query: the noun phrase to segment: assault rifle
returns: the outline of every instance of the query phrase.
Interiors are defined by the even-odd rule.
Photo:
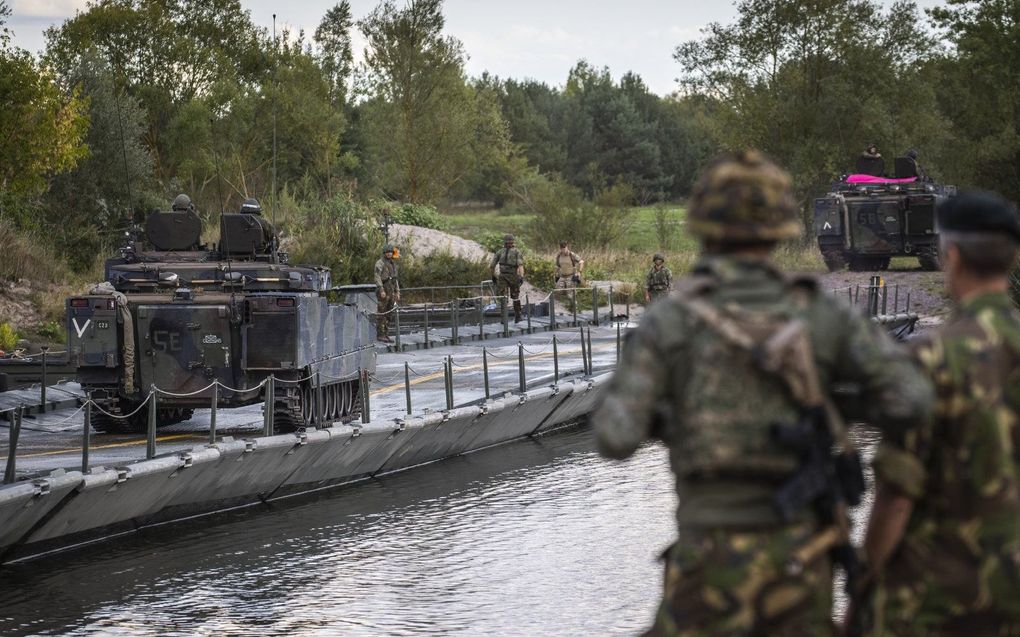
[[[828,413],[823,406],[803,410],[801,418],[796,424],[772,423],[770,433],[776,444],[797,454],[800,460],[800,468],[774,495],[774,505],[783,522],[792,522],[800,512],[809,508],[814,510],[824,525],[824,530],[796,550],[786,563],[787,572],[797,574],[826,551],[833,563],[841,566],[846,574],[845,588],[850,596],[856,595],[863,581],[865,572],[854,548],[850,543],[847,508],[858,505],[866,489],[860,456],[855,449],[840,448],[838,453],[833,453],[839,442],[834,439]]]

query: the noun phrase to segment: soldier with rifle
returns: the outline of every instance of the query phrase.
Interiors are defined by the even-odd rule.
[[[783,276],[769,259],[778,242],[800,235],[788,174],[759,153],[750,151],[720,158],[706,167],[694,190],[688,226],[701,240],[703,255],[690,277],[680,280],[677,294],[653,304],[629,340],[604,398],[592,417],[599,449],[606,457],[626,459],[647,439],[661,438],[668,448],[680,503],[677,511],[678,539],[665,553],[664,593],[650,635],[821,635],[832,631],[832,560],[839,560],[854,576],[858,571],[849,542],[846,508],[857,500],[863,487],[858,459],[830,397],[834,383],[854,380],[870,398],[870,422],[895,429],[925,418],[932,388],[897,347],[868,320],[838,303],[810,278]]]
[[[948,292],[957,307],[945,327],[910,342],[913,356],[935,384],[935,418],[910,431],[886,436],[875,459],[877,494],[865,543],[870,576],[858,590],[848,618],[847,634],[861,634],[873,612],[867,594],[876,586],[873,634],[906,637],[961,635],[1020,635],[1020,362],[1020,318],[1007,293],[1020,246],[1020,221],[1015,208],[1000,197],[988,194],[962,194],[943,203],[938,210],[940,248]]]

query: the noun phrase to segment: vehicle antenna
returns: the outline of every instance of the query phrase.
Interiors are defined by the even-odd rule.
[[[222,179],[220,169],[220,162],[216,145],[217,140],[215,134],[212,137],[212,146],[216,171],[217,181],[217,188],[220,210],[220,225],[221,229],[220,244],[221,256],[226,257],[228,278],[231,288],[231,307],[234,308],[234,298],[235,290],[233,286],[233,280],[232,263],[228,244],[227,233],[224,232],[223,218],[222,216],[225,212],[222,194]],[[214,121],[210,117],[210,129],[214,131]]]
[[[274,228],[276,224],[277,200],[277,74],[279,60],[277,55],[274,59],[272,106],[272,120],[273,124],[272,139],[272,180],[273,222]],[[273,14],[273,33],[274,55],[277,53],[276,24],[276,13]]]
[[[278,85],[277,81],[279,60],[276,33],[276,14],[273,13],[273,36],[274,58],[272,104],[272,178],[271,182],[272,196],[272,221],[274,237],[273,256],[273,262],[279,262],[279,242],[277,220],[278,199],[277,194],[277,95]]]
[[[131,184],[131,175],[128,162],[126,150],[126,142],[123,123],[121,104],[121,90],[115,81],[114,86],[119,132],[121,145],[125,185],[127,193],[127,207],[129,215],[129,223],[132,224],[136,223]]]

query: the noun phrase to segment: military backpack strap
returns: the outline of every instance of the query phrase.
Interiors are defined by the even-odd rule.
[[[795,402],[808,409],[822,409],[825,413],[830,432],[845,453],[853,452],[854,446],[848,435],[842,418],[829,396],[822,389],[812,346],[806,325],[799,319],[789,319],[785,321],[762,341],[757,340],[733,318],[706,301],[696,296],[683,301],[684,306],[709,329],[731,344],[750,353],[757,366],[763,371],[781,379]]]

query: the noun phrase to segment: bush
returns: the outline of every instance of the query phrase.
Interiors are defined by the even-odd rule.
[[[417,257],[400,262],[400,284],[402,288],[461,286],[476,286],[481,282],[491,279],[487,263],[483,261],[472,261],[454,256],[447,252],[439,252],[426,257]],[[434,298],[439,299],[474,296],[469,289],[451,291],[449,295],[440,295]],[[407,297],[402,296],[402,302],[414,302],[419,301],[411,295]]]
[[[440,230],[444,228],[443,220],[437,209],[430,205],[407,203],[401,204],[389,203],[385,205],[384,211],[389,214],[396,223]]]
[[[347,194],[341,194],[328,201],[300,212],[301,218],[291,227],[293,235],[291,249],[292,262],[329,266],[335,284],[365,283],[373,281],[375,261],[380,257],[384,239],[377,229],[376,218],[371,209]]]
[[[20,336],[14,328],[8,322],[0,323],[0,349],[7,351],[13,350],[16,346]]]
[[[484,232],[476,241],[491,253],[495,253],[503,249],[504,245],[504,237],[507,233],[493,232]],[[527,255],[531,250],[526,242],[522,241],[521,237],[514,235],[515,239],[515,245],[523,254]]]
[[[553,258],[542,255],[531,254],[525,257],[525,269],[526,279],[534,286],[541,289],[551,289],[554,284],[554,280],[556,269]]]
[[[58,343],[62,344],[66,342],[66,331],[63,325],[56,321],[50,321],[43,324],[38,331],[39,336],[44,338],[51,343]]]
[[[514,187],[518,204],[525,210],[536,215],[528,234],[540,245],[551,247],[564,240],[577,247],[606,247],[620,239],[630,226],[629,204],[633,197],[633,189],[625,184],[618,184],[598,191],[593,198],[586,198],[579,189],[569,184],[559,177],[547,177],[536,172],[529,172]]]

